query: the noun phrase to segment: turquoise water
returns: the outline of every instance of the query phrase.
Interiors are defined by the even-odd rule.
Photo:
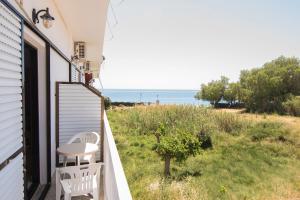
[[[196,100],[194,97],[197,92],[196,90],[146,90],[112,89],[105,89],[101,92],[103,92],[104,96],[108,96],[114,102],[140,102],[149,103],[147,102],[155,103],[157,99],[158,100],[160,101],[160,104],[182,104],[205,105],[209,105],[209,102],[201,100]]]

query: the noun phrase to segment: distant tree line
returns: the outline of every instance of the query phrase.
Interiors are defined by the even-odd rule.
[[[109,110],[110,108],[117,107],[130,107],[138,105],[145,105],[145,103],[143,102],[112,102],[110,98],[105,96],[104,97],[104,102],[105,110]]]
[[[226,107],[238,107],[243,106],[250,112],[268,112],[266,113],[276,112],[280,114],[287,113],[300,116],[300,97],[296,97],[300,95],[300,60],[294,57],[289,58],[282,56],[274,60],[265,64],[260,68],[256,68],[249,70],[241,70],[239,81],[230,83],[228,78],[223,76],[218,80],[214,80],[206,84],[202,84],[200,91],[196,94],[195,98],[209,101],[215,107],[225,106]]]

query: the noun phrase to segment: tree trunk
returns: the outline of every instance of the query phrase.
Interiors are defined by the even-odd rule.
[[[159,145],[160,141],[160,135],[155,135],[156,137],[157,142]]]
[[[166,156],[165,159],[165,168],[164,173],[166,177],[170,176],[170,163],[171,159],[170,156]]]

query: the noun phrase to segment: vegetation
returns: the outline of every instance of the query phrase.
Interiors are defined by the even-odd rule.
[[[166,177],[170,176],[171,175],[170,170],[171,159],[176,157],[176,161],[180,162],[186,160],[190,155],[194,155],[194,156],[198,153],[201,148],[200,141],[195,135],[188,133],[181,132],[180,134],[176,133],[177,134],[168,134],[168,136],[164,137],[163,138],[160,142],[156,144],[154,148],[157,153],[161,156],[165,163],[164,173]]]
[[[283,103],[283,106],[286,112],[291,115],[296,116],[300,116],[300,96],[295,96],[297,97],[291,97],[290,99]]]
[[[197,96],[194,96],[198,99],[202,99],[210,101],[211,105],[215,105],[221,101],[224,97],[224,93],[226,88],[227,88],[229,79],[226,77],[222,76],[220,80],[214,80],[210,82],[206,85],[207,84],[202,84],[201,87],[201,92],[195,95]]]
[[[238,83],[229,83],[227,87],[225,89],[223,97],[225,101],[226,101],[230,104],[228,105],[233,105],[235,103],[240,103],[242,100],[242,93],[240,83],[236,82]]]
[[[194,200],[209,199],[213,200],[218,199],[296,199],[300,197],[300,187],[299,183],[300,171],[300,153],[299,149],[300,141],[300,119],[285,116],[232,113],[206,108],[187,106],[141,106],[130,108],[121,108],[110,110],[108,115],[129,185],[134,199],[152,199],[179,200],[183,199]],[[160,158],[167,152],[175,158],[170,160],[171,175],[165,178],[164,161]],[[196,151],[191,151],[186,147],[190,147]],[[177,151],[177,147],[183,150]],[[179,152],[189,152],[184,154]]]
[[[109,110],[107,109],[111,108],[111,103],[112,105],[111,99],[108,97],[104,97],[104,104],[105,110]]]
[[[251,70],[245,70],[241,71],[239,82],[234,83],[230,83],[226,77],[221,77],[221,80],[213,81],[207,84],[203,84],[200,91],[196,96],[196,98],[210,101],[212,105],[216,106],[221,100],[226,100],[230,106],[237,104],[243,103],[248,111],[257,112],[265,112],[269,113],[276,112],[282,114],[287,110],[293,112],[300,109],[299,104],[293,102],[293,108],[290,107],[291,99],[294,99],[294,96],[300,95],[300,61],[295,58],[278,57],[277,59],[265,64],[260,68],[256,68]]]

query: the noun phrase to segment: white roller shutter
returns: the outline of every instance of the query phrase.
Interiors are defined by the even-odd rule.
[[[77,70],[76,71],[76,67],[72,65],[71,70],[71,80],[72,78],[71,82],[78,82],[79,78],[79,74]]]
[[[0,171],[0,199],[11,200],[19,200],[24,199],[23,186],[23,154],[21,153],[15,158],[7,165],[6,164],[5,168]]]
[[[24,198],[23,183],[23,154],[21,153],[16,157],[8,162],[6,161],[13,155],[23,146],[22,129],[22,47],[21,20],[0,2],[0,163],[9,163],[3,167],[5,168],[0,169],[0,199],[11,199],[18,200]]]

